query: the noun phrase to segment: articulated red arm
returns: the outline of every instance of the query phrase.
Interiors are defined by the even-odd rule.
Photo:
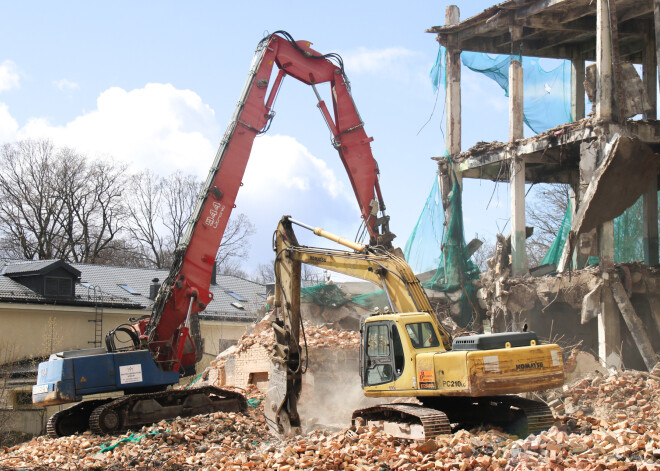
[[[187,322],[190,315],[203,310],[213,298],[209,290],[213,264],[238,192],[256,135],[263,131],[272,117],[271,108],[284,74],[310,85],[328,82],[332,89],[334,112],[334,124],[325,108],[324,116],[334,134],[334,145],[338,150],[350,179],[372,242],[389,247],[392,237],[387,228],[387,217],[378,218],[377,212],[384,209],[378,183],[378,168],[371,152],[370,142],[354,104],[342,69],[327,59],[334,55],[321,56],[304,41],[293,42],[287,33],[282,33],[286,38],[274,34],[263,40],[259,45],[244,89],[235,112],[222,141],[182,243],[176,252],[173,266],[158,295],[146,333],[150,349],[156,354],[163,368],[175,370],[195,363],[195,350],[188,333]],[[280,69],[267,96],[274,64]],[[323,112],[325,104],[321,101],[320,106]]]

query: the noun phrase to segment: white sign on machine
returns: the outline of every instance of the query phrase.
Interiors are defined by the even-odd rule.
[[[123,384],[142,382],[142,375],[141,364],[134,364],[132,365],[125,365],[119,367],[120,379],[120,383]]]

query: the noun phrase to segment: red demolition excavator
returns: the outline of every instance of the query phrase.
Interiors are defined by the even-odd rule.
[[[332,144],[337,150],[352,184],[371,245],[391,249],[394,236],[390,231],[378,180],[379,169],[371,151],[370,141],[353,100],[341,57],[336,54],[318,54],[307,41],[295,41],[287,32],[279,31],[264,38],[258,45],[246,83],[230,123],[222,140],[182,242],[176,251],[171,271],[161,287],[151,313],[132,326],[121,326],[107,334],[105,348],[59,352],[39,365],[37,383],[33,388],[33,403],[42,406],[79,402],[86,396],[102,393],[123,392],[123,397],[87,400],[54,414],[47,423],[50,436],[63,436],[90,429],[96,433],[112,433],[165,419],[223,410],[245,410],[245,398],[234,392],[211,387],[175,391],[168,387],[178,382],[180,376],[191,373],[201,357],[197,316],[213,300],[209,289],[215,259],[240,186],[255,137],[267,130],[274,115],[273,104],[285,75],[312,86],[318,98],[318,106],[333,136]],[[330,86],[333,110],[332,115],[315,87],[324,82]],[[132,340],[129,348],[116,348],[115,337],[119,331]],[[273,80],[274,67],[279,69]]]

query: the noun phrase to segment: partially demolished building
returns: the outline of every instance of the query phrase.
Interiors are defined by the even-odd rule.
[[[478,300],[496,330],[519,330],[525,326],[549,337],[564,333],[584,341],[584,348],[594,350],[605,365],[652,369],[660,352],[660,287],[658,283],[658,179],[657,154],[660,150],[660,123],[657,119],[657,70],[660,35],[660,2],[655,0],[510,0],[491,7],[475,16],[460,22],[458,6],[447,7],[446,24],[428,29],[446,49],[447,156],[437,159],[446,213],[450,217],[453,210],[448,195],[454,182],[461,184],[465,177],[510,183],[511,238],[501,237],[488,271],[481,276]],[[465,51],[512,56],[508,70],[509,142],[481,143],[467,150],[461,149],[461,53]],[[523,138],[523,56],[568,60],[571,66],[571,89],[570,112],[572,121],[528,138]],[[526,254],[525,185],[531,183],[563,183],[571,186],[571,229],[556,264],[529,268]],[[643,201],[643,262],[614,264],[614,219],[641,197]],[[586,118],[585,92],[594,107]]]

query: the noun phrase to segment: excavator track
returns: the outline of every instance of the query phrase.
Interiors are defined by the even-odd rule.
[[[361,420],[367,425],[374,425],[386,432],[401,438],[420,439],[432,438],[438,435],[451,433],[451,426],[447,416],[444,412],[414,404],[383,404],[353,411],[352,421],[355,425]]]
[[[446,397],[418,398],[424,402],[422,406],[414,404],[385,404],[357,410],[353,412],[352,421],[356,425],[361,423],[379,428],[385,432],[400,438],[424,440],[443,434],[451,433],[453,429],[463,428],[467,429],[480,426],[490,426],[501,427],[509,433],[524,436],[547,429],[556,423],[550,408],[545,403],[514,396],[494,396],[481,398],[463,397]]]
[[[60,411],[52,415],[47,422],[47,435],[53,438],[57,438],[83,432],[89,428],[89,419],[93,410],[98,407],[113,400],[114,399],[101,399],[99,400],[91,400],[82,402],[71,407]]]
[[[544,402],[527,399],[512,395],[510,396],[471,397],[447,397],[419,398],[426,407],[444,411],[455,428],[471,428],[481,426],[491,426],[500,427],[509,433],[524,436],[550,428],[555,423],[555,419],[550,409]]]
[[[163,420],[172,419],[178,416],[183,417],[215,412],[247,412],[247,400],[243,395],[237,392],[208,386],[206,387],[183,390],[171,390],[162,392],[141,394],[131,394],[108,403],[100,405],[93,410],[89,418],[89,426],[94,434],[112,434],[124,431],[132,427],[137,427],[154,423]]]

